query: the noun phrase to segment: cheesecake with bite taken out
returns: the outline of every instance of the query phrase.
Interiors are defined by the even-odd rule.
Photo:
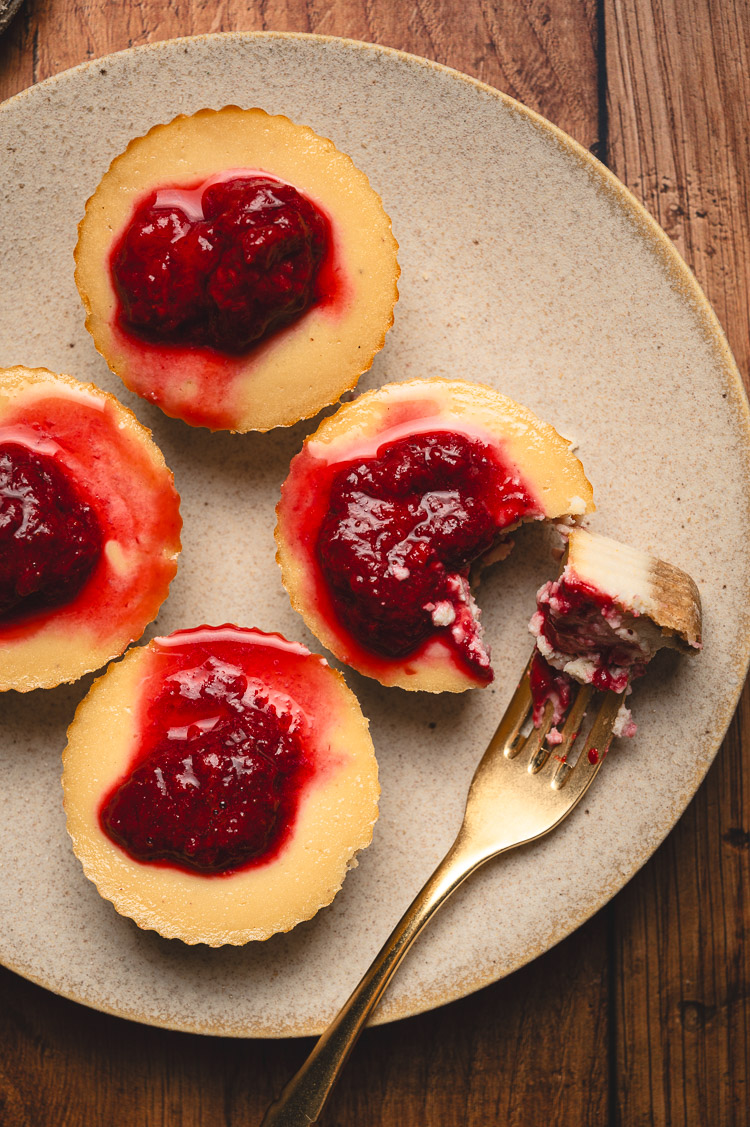
[[[379,790],[375,758],[366,720],[342,676],[303,646],[257,630],[227,625],[183,630],[132,650],[95,683],[76,713],[64,755],[63,789],[68,831],[86,875],[117,910],[141,927],[190,944],[239,945],[287,931],[331,902],[360,851],[369,844],[377,814]]]
[[[537,654],[530,678],[535,702],[535,720],[538,724],[547,699],[553,703],[553,724],[561,718],[570,699],[570,680],[619,693],[644,672],[656,651],[666,646],[693,655],[701,649],[702,614],[700,596],[694,581],[682,570],[623,543],[573,527],[568,532],[567,551],[561,576],[543,586],[537,594],[537,608],[529,627],[536,640]],[[630,736],[636,733],[629,711],[623,708],[616,734]]]
[[[123,652],[156,616],[176,572],[182,523],[173,478],[148,430],[112,396],[67,376],[40,369],[16,367],[0,370],[0,690],[48,688],[74,680]]]
[[[470,585],[470,569],[475,562],[498,558],[510,549],[508,534],[524,521],[578,518],[593,509],[592,489],[568,442],[524,407],[486,386],[457,380],[427,379],[387,385],[360,397],[323,422],[291,464],[277,510],[276,540],[283,581],[293,604],[317,637],[341,660],[386,685],[434,692],[463,690],[488,684],[493,676]]]
[[[352,388],[383,345],[398,294],[397,245],[379,196],[348,156],[307,127],[260,110],[227,106],[220,110],[203,110],[155,127],[116,157],[87,204],[75,253],[77,283],[95,346],[131,390],[192,425],[243,432],[285,426],[314,414]]]

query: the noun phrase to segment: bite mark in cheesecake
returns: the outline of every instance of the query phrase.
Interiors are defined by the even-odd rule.
[[[291,464],[277,511],[276,539],[283,580],[293,604],[319,638],[337,657],[386,685],[433,692],[460,691],[490,683],[493,675],[470,583],[471,569],[508,554],[508,534],[523,521],[577,519],[594,508],[591,487],[568,444],[552,427],[494,389],[468,381],[429,379],[387,385],[360,397],[323,422]]]

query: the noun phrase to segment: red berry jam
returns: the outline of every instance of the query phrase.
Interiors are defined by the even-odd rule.
[[[543,719],[546,706],[549,702],[552,707],[551,723],[555,726],[563,719],[569,707],[571,699],[572,680],[568,675],[554,668],[537,652],[533,657],[529,674],[529,681],[533,705],[533,725],[539,728]]]
[[[485,682],[493,679],[487,653],[479,640],[478,625],[468,583],[470,565],[496,545],[502,533],[536,508],[513,469],[501,463],[496,450],[478,439],[443,431],[412,435],[380,446],[375,457],[358,459],[337,467],[331,483],[327,512],[317,536],[318,561],[340,623],[368,650],[392,659],[411,654],[437,633],[446,638],[474,674]]]
[[[296,319],[324,296],[319,285],[321,267],[329,249],[330,231],[326,217],[292,186],[267,175],[247,173],[223,179],[214,178],[194,188],[163,188],[150,193],[137,208],[132,219],[112,251],[111,270],[120,305],[118,320],[124,329],[150,342],[207,347],[236,356]]]
[[[257,659],[238,629],[227,628],[191,630],[157,641],[158,671],[143,712],[143,731],[132,769],[103,802],[99,817],[104,832],[138,862],[164,862],[189,872],[224,874],[267,861],[278,852],[293,822],[302,786],[313,770],[305,748],[307,721],[304,713],[289,700],[264,685],[257,677]],[[267,635],[264,660],[271,664],[288,653],[307,652]]]
[[[68,475],[52,456],[12,442],[2,442],[0,446],[0,622],[7,623],[25,619],[43,611],[71,603],[86,583],[100,558],[103,542],[102,531],[97,516]]]
[[[630,680],[643,674],[650,655],[642,647],[634,630],[628,628],[622,611],[610,596],[575,577],[564,572],[560,579],[542,586],[537,598],[537,612],[532,620],[533,632],[542,637],[555,653],[571,659],[581,657],[595,665],[589,680],[598,690],[622,692]]]

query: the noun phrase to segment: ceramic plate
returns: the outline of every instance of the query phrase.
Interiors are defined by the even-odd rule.
[[[717,322],[672,245],[621,186],[591,156],[547,123],[492,89],[432,63],[373,46],[304,36],[238,34],[161,43],[84,65],[22,93],[0,108],[3,175],[0,190],[0,363],[48,366],[113,390],[155,433],[183,495],[184,545],[178,577],[151,635],[201,623],[237,622],[277,631],[319,648],[290,607],[274,561],[273,509],[290,460],[315,422],[263,435],[232,436],[191,429],[135,398],[110,374],[85,331],[71,265],[77,222],[100,177],[129,139],[178,114],[233,103],[287,115],[330,137],[364,169],[384,201],[401,247],[401,294],[394,327],[360,389],[415,376],[458,376],[495,385],[576,439],[599,506],[590,526],[689,569],[700,586],[705,606],[705,650],[694,660],[661,654],[631,697],[639,736],[615,747],[587,800],[551,838],[486,867],[454,897],[419,942],[386,996],[376,1020],[387,1021],[445,1003],[505,975],[562,939],[621,888],[670,830],[703,778],[732,715],[748,660],[748,413],[740,381]],[[60,754],[74,709],[91,682],[4,699],[0,752],[5,812],[0,827],[0,960],[20,974],[87,1005],[153,1024],[208,1033],[262,1036],[309,1034],[324,1027],[447,847],[460,823],[467,784],[530,651],[526,628],[536,588],[556,570],[542,529],[520,533],[512,558],[486,574],[479,593],[497,676],[492,688],[443,699],[387,689],[347,672],[369,718],[381,768],[382,807],[373,843],[331,907],[290,933],[244,949],[198,950],[139,930],[99,897],[71,853],[61,809]]]

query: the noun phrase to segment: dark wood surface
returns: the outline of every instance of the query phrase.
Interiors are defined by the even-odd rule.
[[[750,769],[742,749],[750,744],[750,700],[746,692],[717,761],[680,823],[651,861],[611,904],[560,946],[508,979],[431,1014],[365,1032],[323,1118],[323,1127],[539,1127],[546,1124],[747,1126],[750,1122],[750,943]],[[0,44],[0,99],[79,62],[136,44],[182,35],[225,30],[288,30],[340,35],[395,46],[453,66],[510,93],[554,121],[602,158],[657,218],[690,264],[719,314],[745,379],[750,362],[750,146],[746,111],[750,101],[750,5],[744,0],[333,0],[28,0]],[[311,1046],[307,1040],[239,1042],[171,1033],[139,1026],[86,1010],[0,969],[0,1123],[5,1127],[251,1127]]]

